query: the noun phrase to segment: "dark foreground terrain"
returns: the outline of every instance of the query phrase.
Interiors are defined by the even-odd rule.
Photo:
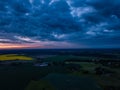
[[[0,51],[0,55],[2,55],[0,59],[0,90],[120,90],[120,49],[68,49],[70,50],[62,49],[55,49],[37,50],[33,49],[35,50],[5,50]],[[7,60],[4,56],[7,56]],[[22,56],[22,61],[21,58],[18,58]],[[11,54],[13,58],[11,59]],[[18,56],[16,58],[15,54],[16,55]],[[27,59],[31,58],[30,59],[30,60]]]

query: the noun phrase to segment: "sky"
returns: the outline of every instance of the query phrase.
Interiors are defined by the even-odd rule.
[[[120,48],[120,0],[0,0],[0,49],[13,49],[20,48],[18,49],[27,48]]]

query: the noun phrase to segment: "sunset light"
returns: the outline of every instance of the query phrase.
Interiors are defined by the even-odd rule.
[[[0,42],[0,49],[19,49],[30,48],[34,48],[34,46],[26,44],[1,44]]]

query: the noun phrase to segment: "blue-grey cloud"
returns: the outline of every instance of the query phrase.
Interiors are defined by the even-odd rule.
[[[111,0],[107,1],[103,0],[1,0],[0,3],[0,42],[7,43],[34,43],[40,41],[47,41],[64,42],[68,42],[80,45],[81,44],[87,45],[91,47],[95,45],[102,46],[110,45],[110,48],[113,44],[113,46],[120,45],[120,1],[118,0]],[[32,41],[34,40],[35,42]]]

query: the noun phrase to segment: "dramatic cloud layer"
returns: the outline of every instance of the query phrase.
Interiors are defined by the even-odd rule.
[[[0,0],[0,46],[1,48],[4,44],[7,48],[9,46],[16,45],[15,47],[19,46],[23,47],[25,44],[25,47],[44,48],[93,48],[102,47],[100,48],[107,47],[120,47],[120,0]]]

